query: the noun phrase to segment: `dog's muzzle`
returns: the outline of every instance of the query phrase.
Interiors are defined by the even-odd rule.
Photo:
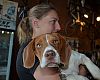
[[[57,67],[57,64],[61,63],[60,62],[60,57],[57,51],[53,46],[50,45],[46,47],[43,54],[42,60],[40,65],[42,66],[40,67],[47,67],[45,66],[50,67]]]
[[[52,50],[48,50],[47,52],[46,50],[45,57],[47,60],[51,60],[54,59],[55,55],[56,57],[56,53]]]

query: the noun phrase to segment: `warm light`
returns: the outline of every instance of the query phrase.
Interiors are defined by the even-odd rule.
[[[86,14],[83,15],[85,16],[83,17],[88,18],[88,15]]]
[[[76,23],[79,23],[81,21],[78,19],[77,18]]]
[[[95,19],[98,21],[100,21],[100,16]]]
[[[9,34],[9,32],[6,33]]]
[[[80,23],[82,27],[83,26],[85,25],[85,22],[82,22]]]

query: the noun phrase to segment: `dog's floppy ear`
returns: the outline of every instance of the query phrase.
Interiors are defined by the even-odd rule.
[[[70,46],[67,41],[65,36],[63,36],[59,34],[58,33],[61,43],[61,51],[60,52],[61,56],[61,60],[64,65],[64,68],[67,68],[69,63],[69,61],[71,54],[71,50]]]
[[[23,66],[26,68],[30,68],[34,65],[35,59],[35,50],[34,52],[35,48],[34,44],[35,46],[34,41],[33,39],[32,41],[30,41],[28,45],[24,48],[23,55]]]
[[[71,48],[71,47],[67,41],[66,42],[66,46],[67,44],[65,52],[66,53],[66,57],[67,67],[68,67],[71,54],[72,49]]]

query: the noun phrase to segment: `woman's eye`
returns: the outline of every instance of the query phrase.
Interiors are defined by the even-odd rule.
[[[56,22],[56,20],[52,20],[52,21],[49,22],[54,25]]]
[[[36,44],[37,49],[38,48],[41,48],[41,44]]]

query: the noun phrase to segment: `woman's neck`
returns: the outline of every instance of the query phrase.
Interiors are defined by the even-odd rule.
[[[49,67],[41,68],[39,65],[38,70],[40,70],[40,72],[44,75],[51,75],[59,73],[59,71],[57,67]]]
[[[38,66],[34,74],[35,79],[38,80],[61,80],[59,75],[59,71],[57,67],[53,68],[48,67],[42,68],[39,66]]]
[[[42,34],[40,30],[33,30],[33,32],[32,39],[36,38],[38,36],[42,35],[43,33]]]

